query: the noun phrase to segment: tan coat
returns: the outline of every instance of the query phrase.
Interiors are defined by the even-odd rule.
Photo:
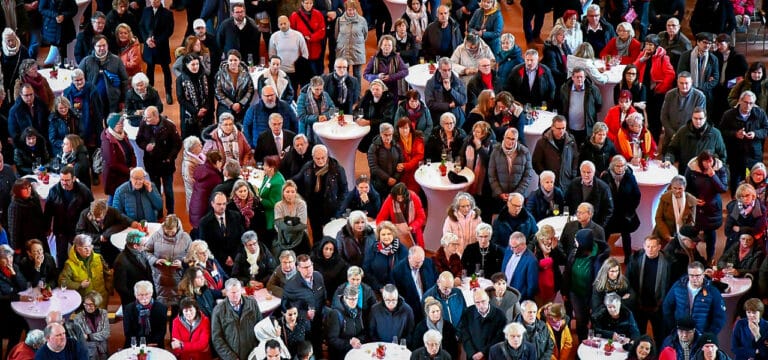
[[[671,191],[668,191],[661,196],[655,216],[655,220],[656,224],[654,229],[653,234],[661,239],[665,243],[676,234],[676,230],[674,210],[672,199],[673,195]],[[694,225],[696,200],[694,196],[686,192],[685,195],[685,208],[683,212],[684,225]]]

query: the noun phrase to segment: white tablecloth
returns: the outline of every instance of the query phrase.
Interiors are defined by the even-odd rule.
[[[616,349],[607,356],[605,352],[602,347],[607,343],[607,339],[595,339],[600,341],[599,348],[591,347],[583,343],[584,342],[580,343],[577,352],[579,359],[589,359],[612,360],[622,360],[627,359],[629,354],[621,348],[618,344],[614,345]]]
[[[638,167],[631,166],[641,192],[641,196],[640,203],[637,209],[637,213],[641,223],[638,229],[633,233],[632,242],[632,248],[637,249],[642,248],[644,237],[652,233],[655,223],[655,215],[661,195],[665,192],[672,178],[679,173],[675,167],[661,168],[659,160],[651,160],[648,165],[648,170],[643,171]]]
[[[531,153],[532,153],[538,141],[544,132],[550,128],[555,114],[554,112],[546,111],[538,111],[538,116],[532,124],[524,126],[525,143]]]
[[[31,330],[32,329],[43,329],[46,324],[45,319],[50,310],[59,310],[64,317],[66,317],[78,308],[81,304],[82,299],[79,293],[74,290],[66,290],[63,292],[58,288],[53,290],[53,297],[47,301],[31,302],[23,302],[21,301],[11,302],[11,307],[15,313],[25,318]],[[19,293],[22,295],[31,295],[31,288]]]
[[[49,173],[49,183],[44,185],[43,181],[38,179],[36,175],[27,175],[22,178],[34,180],[33,187],[43,202],[47,199],[50,189],[56,185],[60,182],[60,175],[53,173]]]
[[[378,359],[373,356],[375,354],[377,346],[381,344],[386,345],[386,354],[384,358],[386,360],[399,360],[410,359],[411,351],[397,344],[377,342],[378,343],[371,343],[363,344],[360,349],[354,349],[348,352],[345,358],[347,360]]]
[[[469,287],[469,282],[471,278],[469,277],[462,277],[462,283],[460,289],[464,297],[465,301],[467,307],[474,305],[473,292]],[[484,277],[478,277],[479,283],[480,283],[480,287],[474,290],[479,290],[484,291],[488,287],[493,285],[492,281]],[[487,275],[493,275],[491,274],[484,274]]]
[[[176,357],[172,353],[167,350],[162,349],[154,347],[147,346],[147,351],[149,355],[147,360],[176,360]],[[115,353],[109,357],[109,360],[135,360],[136,356],[134,352],[131,348],[127,348]]]
[[[46,68],[44,69],[39,69],[38,71],[47,81],[51,89],[55,96],[61,95],[65,89],[71,85],[72,81],[72,70],[62,68],[58,68],[58,73],[56,79],[51,78],[50,71],[51,73],[51,68]]]
[[[384,2],[387,7],[389,12],[392,19],[392,23],[393,25],[391,30],[394,30],[394,22],[401,18],[405,12],[407,7],[407,0],[384,0]]]
[[[554,216],[542,219],[536,224],[540,229],[544,225],[550,225],[554,228],[555,232],[555,236],[559,239],[565,226],[568,221],[568,218],[562,214],[562,208],[560,216]],[[571,212],[570,216],[572,219],[575,215]],[[575,212],[575,209],[569,210]]]
[[[136,156],[137,167],[144,167],[143,160],[143,155],[144,153],[142,149],[137,145],[136,140],[137,134],[139,128],[131,125],[129,121],[125,120],[123,123],[124,130],[127,136]]]
[[[110,238],[110,242],[117,248],[121,250],[125,247],[126,243],[126,239],[127,235],[130,231],[137,230],[131,227],[129,227],[121,231],[113,234]],[[155,232],[161,230],[161,223],[147,222],[148,234],[142,239],[142,243],[145,243],[148,237],[152,235]]]
[[[281,303],[281,298],[276,296],[272,295],[271,299],[267,299],[269,293],[266,288],[262,288],[253,294],[253,298],[256,299],[260,310],[264,314],[269,314],[279,307]]]
[[[748,278],[734,277],[726,277],[720,280],[725,283],[729,284],[729,288],[721,294],[724,299],[726,307],[726,321],[725,325],[718,335],[719,347],[728,354],[732,356],[734,354],[731,350],[731,331],[733,323],[735,319],[735,315],[744,309],[738,309],[739,302],[744,294],[749,291],[752,286],[752,280]]]
[[[323,122],[317,122],[313,124],[313,130],[315,133],[328,148],[330,156],[336,159],[345,170],[347,181],[348,189],[353,189],[355,182],[355,161],[358,145],[364,136],[370,132],[370,126],[360,126],[355,123],[351,114],[345,114],[346,125],[342,126],[334,119]]]
[[[345,218],[338,218],[331,221],[324,225],[323,230],[323,235],[328,237],[335,238],[340,230],[347,224],[348,220]],[[375,229],[376,227],[376,221],[368,221],[368,224]]]
[[[615,87],[621,80],[622,73],[626,66],[627,65],[617,65],[611,67],[611,70],[607,71],[608,81],[602,85],[597,85],[601,92],[602,100],[602,106],[598,114],[598,120],[602,121],[606,116],[608,111],[614,104],[613,92]],[[603,66],[602,60],[596,61],[599,66]]]
[[[408,74],[405,79],[412,89],[420,93],[422,101],[425,101],[425,89],[427,81],[433,77],[433,74],[429,74],[429,64],[422,64],[414,65],[410,66],[408,70]],[[437,64],[434,65],[437,67]]]
[[[261,186],[264,178],[265,173],[264,170],[255,168],[251,166],[246,166],[249,172],[249,176],[247,180],[249,184],[253,187],[254,191],[258,192],[259,187]],[[241,179],[244,176],[241,174]],[[228,197],[231,194],[227,194]]]
[[[428,200],[428,213],[426,225],[424,231],[425,248],[434,251],[440,247],[440,239],[442,235],[443,224],[446,216],[446,210],[457,193],[466,189],[466,187],[473,183],[475,179],[474,173],[469,168],[465,167],[461,170],[459,174],[467,178],[468,182],[459,184],[454,184],[449,181],[447,176],[440,176],[438,168],[440,164],[436,162],[428,165],[423,165],[416,170],[415,175],[415,179],[422,188],[425,193]],[[446,162],[449,171],[453,171],[453,162]]]

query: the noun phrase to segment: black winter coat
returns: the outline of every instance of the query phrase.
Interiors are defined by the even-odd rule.
[[[152,268],[144,252],[140,252],[126,247],[118,256],[114,265],[114,275],[113,279],[115,289],[120,297],[121,303],[125,309],[126,305],[135,302],[135,298],[133,286],[136,282],[143,280],[153,282],[152,272]]]
[[[601,179],[607,184],[611,192],[614,206],[613,214],[606,226],[606,232],[611,233],[622,232],[634,232],[639,226],[642,220],[639,219],[636,210],[640,203],[641,193],[635,177],[631,169],[628,166],[618,186],[614,180],[610,171],[606,171],[601,175]]]

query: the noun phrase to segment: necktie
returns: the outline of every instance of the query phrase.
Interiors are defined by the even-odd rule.
[[[277,147],[277,152],[279,156],[282,153],[283,145],[282,139],[280,135],[275,137],[275,143]]]
[[[221,216],[220,218],[219,216],[219,221],[220,229],[223,234],[226,234],[226,230],[225,221],[223,216]]]

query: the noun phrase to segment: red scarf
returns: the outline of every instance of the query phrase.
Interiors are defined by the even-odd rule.
[[[32,87],[36,96],[40,99],[43,103],[48,104],[49,99],[46,90],[47,81],[45,79],[42,75],[38,74],[39,75],[35,78],[26,75],[23,77],[23,81],[29,83]]]
[[[248,199],[243,200],[235,196],[233,200],[235,204],[238,208],[244,218],[245,228],[249,228],[251,219],[254,217],[253,204],[254,200],[253,196],[248,196]]]
[[[214,290],[219,290],[223,289],[223,283],[221,273],[215,278],[211,275],[212,271],[217,271],[218,273],[218,269],[214,262],[209,261],[208,264],[210,265],[211,271],[207,270],[208,266],[203,273],[207,283],[209,289]]]

